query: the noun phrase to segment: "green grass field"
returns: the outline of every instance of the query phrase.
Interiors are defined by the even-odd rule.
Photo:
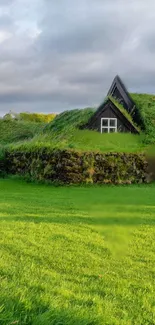
[[[73,130],[75,131],[67,134],[62,132],[60,135],[54,136],[52,137],[47,134],[41,134],[36,136],[32,140],[15,144],[15,142],[12,146],[13,148],[26,151],[32,151],[40,148],[59,149],[71,149],[83,151],[88,151],[113,152],[118,152],[137,153],[146,151],[148,147],[143,143],[144,135],[123,134],[121,133],[102,134],[98,132],[86,130]]]
[[[112,187],[107,186],[99,187],[54,187],[46,185],[28,184],[18,180],[0,179],[0,325],[7,325],[15,324],[26,325],[151,325],[155,324],[155,303],[154,299],[155,271],[155,185]]]
[[[69,148],[77,150],[88,151],[113,152],[128,152],[133,153],[145,152],[148,150],[148,146],[155,143],[155,95],[135,94],[131,94],[139,110],[143,126],[140,135],[126,134],[119,133],[117,134],[101,134],[98,132],[79,129],[79,126],[85,125],[95,112],[95,109],[91,108],[69,110],[57,115],[53,121],[47,124],[44,128],[40,128],[40,132],[35,132],[34,136],[24,141],[16,142],[12,143],[12,146],[27,151],[41,148],[43,147],[65,149]]]

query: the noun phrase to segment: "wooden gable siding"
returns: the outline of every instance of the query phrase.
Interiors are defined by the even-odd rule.
[[[112,97],[117,99],[120,104],[123,105],[123,106],[129,113],[129,105],[127,104],[126,103],[122,96],[121,95],[121,94],[118,89],[119,88],[115,87],[111,95],[112,95]]]
[[[112,84],[108,93],[108,96],[111,96],[116,98],[124,107],[129,113],[131,113],[134,106],[135,106],[133,101],[130,96],[126,88],[123,83],[119,77],[120,76],[116,76]]]
[[[101,132],[101,118],[117,118],[117,126],[118,132],[129,133],[129,132],[134,133],[138,133],[138,132],[135,128],[127,119],[119,110],[109,99],[108,102],[103,104],[98,110],[89,122],[87,126],[88,129],[97,130],[95,131]]]

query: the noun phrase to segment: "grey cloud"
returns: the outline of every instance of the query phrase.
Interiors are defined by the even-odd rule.
[[[0,31],[11,30],[12,37],[7,41],[0,43],[0,113],[9,108],[15,107],[19,110],[58,111],[78,107],[99,105],[106,94],[116,73],[120,75],[131,92],[155,92],[154,84],[155,76],[154,54],[155,50],[154,34],[155,30],[155,0],[136,0],[128,2],[121,0],[96,0],[80,0],[75,3],[70,0],[55,2],[48,0],[42,0],[42,10],[38,8],[38,12],[32,8],[30,15],[23,13],[22,1],[14,0],[14,18],[8,8],[7,16],[5,10],[0,21]],[[32,37],[34,25],[38,27],[38,36]],[[25,17],[24,24],[20,19],[20,12]],[[27,0],[27,9],[31,4],[31,0]],[[17,29],[21,23],[21,32]],[[38,5],[36,0],[34,8]]]
[[[6,29],[7,30],[11,28],[12,28],[12,27],[14,24],[13,20],[10,16],[5,14],[5,16],[4,14],[1,18],[0,16],[0,29],[3,28],[1,29]]]
[[[7,7],[7,6],[12,4],[12,2],[13,4],[15,0],[0,0],[0,7],[3,6]]]
[[[74,54],[75,53],[91,51],[102,51],[107,52],[117,48],[120,46],[123,36],[124,38],[125,31],[116,24],[115,26],[109,26],[100,22],[97,22],[96,25],[86,26],[79,26],[79,28],[74,30],[74,28],[70,30],[70,31],[66,33],[62,33],[59,35],[53,37],[52,35],[47,38],[42,35],[41,43],[42,47],[50,52],[57,53],[62,53],[62,55],[67,55],[70,53]],[[113,31],[113,27],[118,34],[119,34],[119,38],[116,37]],[[110,31],[107,33],[107,29]]]
[[[154,30],[150,31],[145,37],[143,40],[145,42],[140,45],[142,46],[144,51],[147,50],[145,51],[149,51],[149,52],[154,54],[155,57],[155,27]]]

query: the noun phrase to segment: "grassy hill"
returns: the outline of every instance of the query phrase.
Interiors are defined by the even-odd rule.
[[[92,150],[104,152],[110,151],[121,152],[133,152],[142,151],[144,147],[143,141],[144,135],[123,134],[119,133],[115,134],[101,134],[98,132],[87,130],[80,130],[79,127],[87,122],[90,117],[94,114],[94,109],[87,108],[82,110],[78,109],[64,112],[58,115],[52,122],[48,124],[35,135],[30,141],[22,142],[13,145],[17,148],[21,148],[25,150],[31,150],[42,147],[55,148],[67,148],[80,150],[85,151],[90,151]]]
[[[39,123],[24,121],[9,120],[5,120],[1,119],[0,122],[0,144],[2,145],[19,142],[19,141],[23,141],[32,139],[35,135],[37,133],[41,131],[41,130],[45,125],[45,123]]]
[[[78,109],[64,112],[58,115],[49,123],[36,123],[25,120],[15,121],[0,121],[0,145],[7,144],[29,150],[37,147],[62,148],[70,148],[82,150],[93,150],[105,152],[114,151],[121,152],[140,152],[146,150],[147,146],[155,142],[155,95],[139,94],[130,94],[139,110],[143,121],[145,130],[139,135],[116,133],[118,134],[101,134],[94,131],[84,130],[80,130],[79,127],[87,122],[96,110],[92,108]]]
[[[55,118],[56,114],[45,114],[29,113],[25,113],[15,114],[10,112],[0,119],[0,145],[6,145],[11,143],[15,143],[25,141],[27,141],[33,138],[36,134],[40,133],[47,123],[52,121]]]

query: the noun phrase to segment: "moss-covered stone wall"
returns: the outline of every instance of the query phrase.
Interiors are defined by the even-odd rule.
[[[6,169],[8,174],[26,176],[33,180],[57,182],[57,183],[68,184],[121,184],[144,183],[148,181],[148,165],[143,154],[112,153],[82,152],[71,150],[54,150],[50,151],[46,150],[39,150],[35,152],[14,151],[6,151]]]

